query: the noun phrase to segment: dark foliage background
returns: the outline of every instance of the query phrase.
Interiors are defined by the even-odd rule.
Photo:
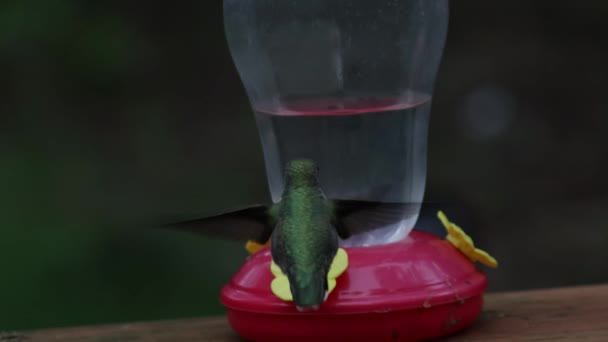
[[[252,113],[224,41],[221,1],[139,2],[133,1],[5,0],[0,3],[0,330],[23,329],[221,314],[218,292],[244,260],[245,252],[239,243],[206,240],[188,235],[137,229],[138,225],[173,216],[208,213],[261,199],[267,192],[261,150]],[[449,37],[436,86],[431,123],[427,200],[458,204],[447,213],[473,235],[478,245],[496,255],[502,266],[490,272],[491,290],[534,288],[608,281],[608,234],[604,217],[608,203],[608,159],[605,151],[608,102],[605,95],[608,72],[608,1],[452,1]]]

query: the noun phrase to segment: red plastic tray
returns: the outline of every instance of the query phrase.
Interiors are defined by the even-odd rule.
[[[317,312],[298,312],[293,303],[281,301],[270,291],[270,284],[273,278],[269,265],[271,258],[270,251],[266,248],[250,258],[222,290],[221,301],[226,306],[230,324],[239,335],[251,341],[347,341],[405,341],[429,339],[454,333],[472,324],[480,314],[483,302],[483,293],[487,286],[487,277],[475,268],[474,264],[448,242],[428,233],[413,231],[407,238],[399,242],[387,245],[361,248],[348,248],[349,266],[346,272],[338,278],[336,288]]]

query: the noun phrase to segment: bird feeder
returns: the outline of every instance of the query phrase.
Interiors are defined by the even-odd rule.
[[[254,111],[263,148],[270,192],[274,201],[279,201],[284,187],[285,165],[289,160],[301,158],[313,159],[319,167],[319,181],[326,197],[387,202],[422,203],[426,178],[427,135],[434,83],[446,37],[448,16],[448,0],[318,0],[296,1],[270,0],[224,0],[225,29],[230,50]],[[468,326],[477,318],[482,308],[482,296],[487,284],[486,278],[472,263],[474,257],[459,250],[454,242],[414,229],[419,211],[406,211],[398,222],[341,240],[340,244],[348,253],[349,265],[326,301],[316,311],[298,312],[292,303],[277,298],[269,288],[274,276],[270,270],[271,256],[267,247],[250,257],[222,292],[221,299],[227,309],[229,322],[237,333],[250,341],[308,341],[313,340],[386,341],[427,339],[451,334]]]

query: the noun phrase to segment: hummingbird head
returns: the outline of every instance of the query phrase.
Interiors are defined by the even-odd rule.
[[[293,281],[291,279],[290,282],[291,292],[298,311],[306,311],[317,310],[327,297],[328,291],[326,276],[323,276],[322,272],[316,273],[301,273],[296,276],[292,277]]]
[[[316,164],[313,160],[307,159],[296,159],[288,162],[286,168],[286,175],[288,183],[296,184],[309,185],[317,185],[317,178],[318,168]]]

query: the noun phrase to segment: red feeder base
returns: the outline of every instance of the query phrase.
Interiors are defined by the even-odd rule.
[[[270,291],[270,284],[273,278],[269,265],[271,258],[270,251],[266,249],[251,257],[228,284],[222,289],[221,300],[227,309],[229,321],[235,331],[245,339],[256,341],[400,341],[424,340],[448,335],[467,327],[475,321],[482,310],[483,294],[487,286],[487,277],[477,270],[472,263],[451,244],[428,233],[413,231],[406,239],[389,245],[361,248],[348,248],[349,266],[345,273],[338,278],[336,288],[318,311],[299,313],[293,303],[281,301]]]

